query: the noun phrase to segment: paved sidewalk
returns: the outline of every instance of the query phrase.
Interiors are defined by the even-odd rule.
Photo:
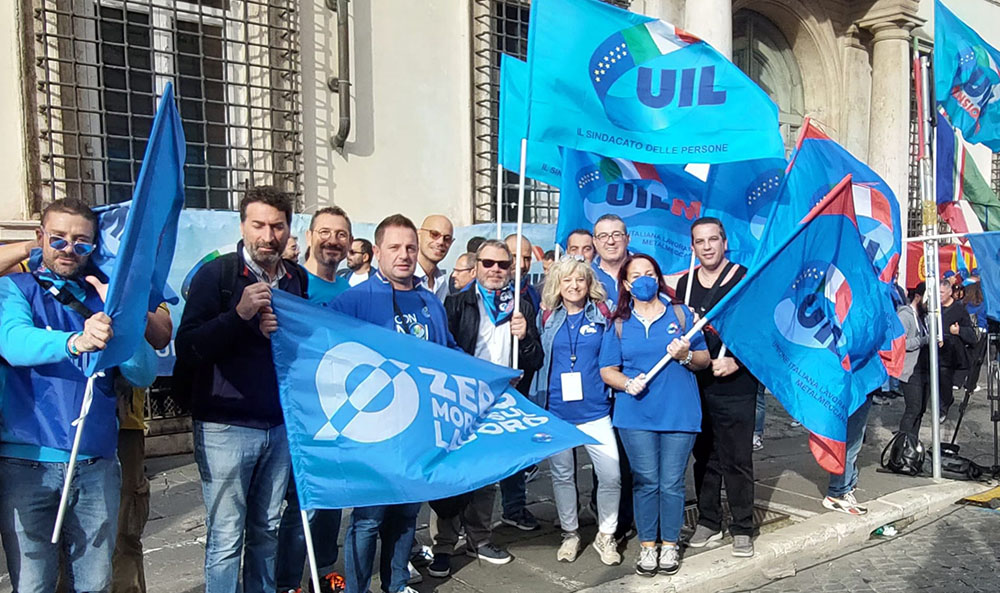
[[[829,477],[816,464],[808,450],[806,432],[793,424],[769,395],[765,448],[755,455],[756,498],[773,522],[764,526],[758,544],[758,557],[753,562],[737,561],[729,555],[729,538],[706,550],[688,550],[679,577],[635,580],[634,570],[637,542],[631,540],[623,551],[624,563],[614,568],[601,565],[594,550],[588,547],[573,564],[555,562],[555,553],[560,541],[547,464],[543,464],[539,477],[529,484],[529,507],[543,523],[542,530],[526,533],[507,526],[497,526],[494,541],[511,549],[515,562],[500,567],[478,563],[464,556],[453,557],[453,577],[446,579],[426,578],[414,588],[421,592],[460,593],[499,591],[514,593],[558,593],[591,589],[602,591],[622,590],[621,582],[629,587],[669,592],[671,581],[691,583],[682,590],[691,593],[702,590],[692,583],[713,570],[739,575],[740,570],[774,579],[805,567],[789,565],[779,554],[807,557],[811,550],[787,547],[789,541],[804,547],[809,540],[816,549],[832,546],[839,550],[864,543],[880,516],[896,522],[908,504],[926,514],[930,503],[901,503],[932,492],[937,511],[964,495],[970,483],[935,484],[928,478],[913,478],[877,472],[879,456],[902,414],[902,399],[873,408],[868,438],[859,460],[862,467],[857,496],[862,502],[887,497],[872,506],[872,513],[867,520],[827,512],[821,504]],[[204,512],[197,470],[190,455],[147,460],[152,484],[151,515],[144,538],[149,593],[185,593],[203,590]],[[985,464],[992,463],[992,430],[984,393],[977,393],[963,424],[960,439],[964,452]],[[581,500],[589,501],[591,483],[588,457],[581,453]],[[583,541],[589,545],[596,531],[594,518],[586,509],[581,514]],[[419,523],[418,539],[429,545],[426,507]],[[0,578],[0,593],[10,591],[10,579],[4,573]],[[929,417],[922,438],[930,442]],[[953,419],[945,425],[944,436],[950,437]],[[747,581],[743,584],[757,586],[765,583]],[[689,501],[694,498],[689,478]],[[0,561],[0,573],[6,572]]]

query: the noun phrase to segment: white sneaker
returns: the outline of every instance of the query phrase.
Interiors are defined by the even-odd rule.
[[[423,581],[423,577],[421,573],[416,569],[412,562],[408,562],[409,577],[406,584],[418,584]]]
[[[668,575],[672,575],[677,573],[679,569],[679,549],[677,545],[672,545],[664,544],[660,546],[659,563],[659,567],[661,571]]]
[[[754,434],[752,442],[752,451],[758,451],[764,449],[763,439],[761,435]]]
[[[592,545],[595,550],[599,553],[601,562],[606,565],[611,566],[617,565],[621,563],[622,559],[620,554],[617,550],[617,544],[613,534],[598,533]]]
[[[829,509],[851,515],[858,516],[868,513],[868,508],[858,504],[853,492],[849,492],[841,497],[834,497],[826,496],[823,502],[823,506]]]
[[[656,546],[640,546],[639,551],[639,555],[636,564],[636,575],[651,577],[656,574],[658,566],[658,551]]]
[[[576,560],[580,550],[580,538],[577,532],[562,533],[562,543],[557,552],[557,560],[561,562],[572,562]]]

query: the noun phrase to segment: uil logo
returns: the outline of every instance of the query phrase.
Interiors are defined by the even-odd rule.
[[[958,69],[955,74],[951,93],[960,106],[972,118],[978,120],[986,106],[992,103],[1000,102],[1000,93],[996,90],[1000,82],[1000,68],[993,59],[988,50],[981,46],[970,46],[962,48],[959,54]],[[976,123],[976,130],[980,126]]]
[[[780,167],[765,171],[757,176],[748,186],[745,193],[745,200],[750,216],[750,231],[755,238],[760,239],[767,221],[767,217],[770,211],[770,207],[780,187],[784,171]]]
[[[803,268],[783,295],[774,312],[774,323],[784,337],[793,343],[810,348],[826,349],[838,357],[845,370],[849,370],[850,362],[844,350],[846,339],[842,328],[851,306],[852,296],[850,287],[841,271],[829,262],[809,261]]]
[[[318,440],[333,440],[342,437],[361,443],[375,443],[391,439],[407,429],[417,416],[420,400],[418,388],[410,375],[406,373],[407,364],[385,358],[378,353],[356,342],[346,342],[333,347],[322,358],[316,371],[315,382],[321,408],[327,420],[314,438]]]

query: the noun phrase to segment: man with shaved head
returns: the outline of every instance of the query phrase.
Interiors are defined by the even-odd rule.
[[[435,294],[437,298],[443,302],[449,293],[449,283],[447,273],[439,267],[440,262],[446,257],[454,240],[454,232],[452,222],[446,217],[442,215],[430,215],[424,219],[418,230],[419,248],[416,267],[414,275],[423,287]]]

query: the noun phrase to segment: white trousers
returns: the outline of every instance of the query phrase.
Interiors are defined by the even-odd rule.
[[[599,445],[584,445],[598,478],[597,505],[599,532],[606,534],[614,534],[617,528],[620,494],[620,474],[618,450],[610,416],[606,416],[596,420],[576,425],[579,430],[598,441]],[[569,449],[549,458],[555,503],[563,532],[572,532],[578,530],[578,497],[575,479],[575,465],[573,449]]]

